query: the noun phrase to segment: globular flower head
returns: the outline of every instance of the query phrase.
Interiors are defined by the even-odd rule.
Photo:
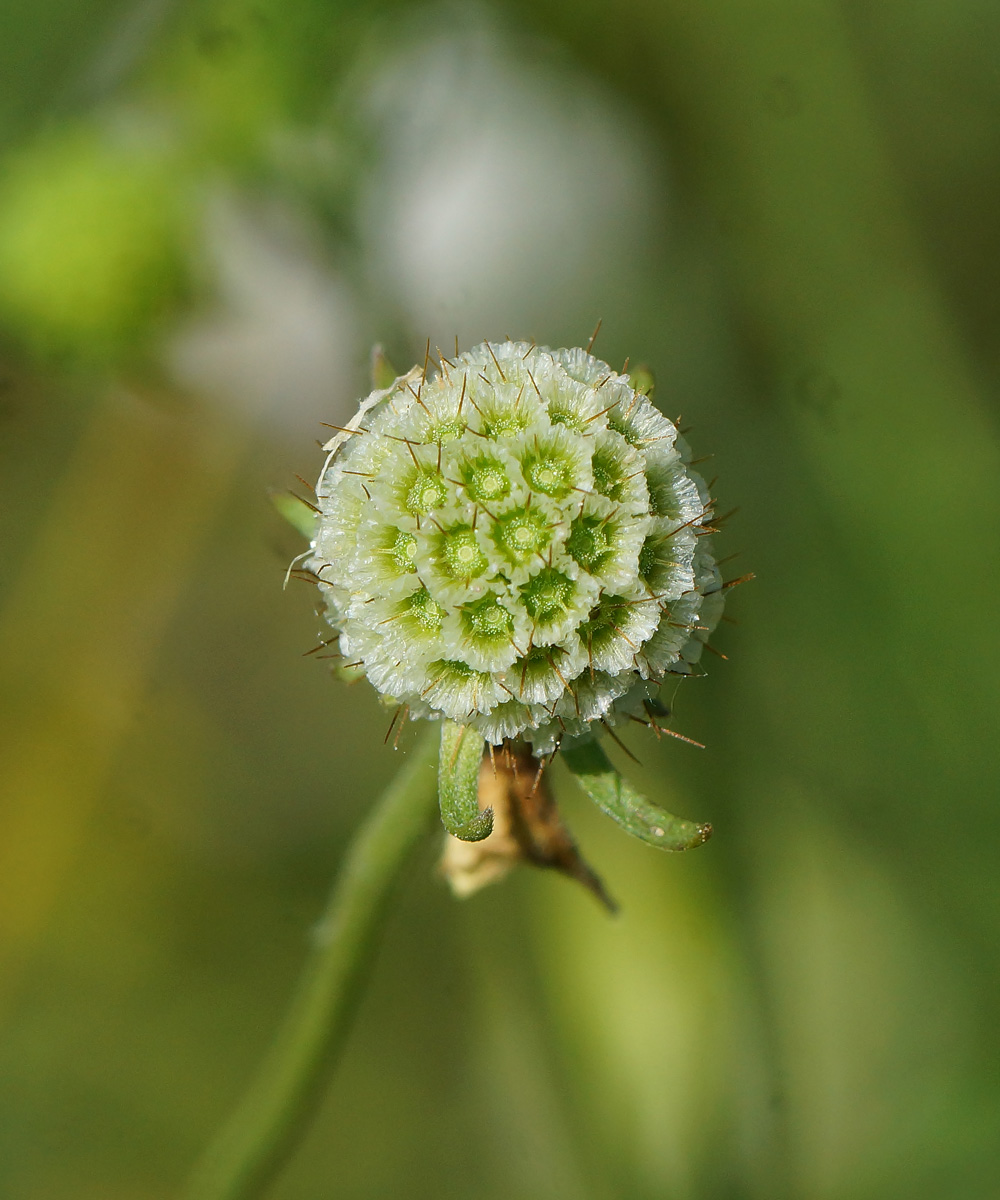
[[[474,727],[491,743],[522,737],[541,755],[552,751],[564,735],[584,734],[591,723],[635,711],[652,697],[666,673],[689,673],[722,610],[721,580],[705,535],[712,503],[675,427],[623,376],[582,350],[549,350],[522,342],[488,343],[403,376],[367,398],[347,429],[332,439],[317,489],[320,512],[309,566],[316,575],[346,663],[358,664],[379,692],[417,717],[447,718]]]

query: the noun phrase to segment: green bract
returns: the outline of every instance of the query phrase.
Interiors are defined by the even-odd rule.
[[[565,737],[585,734],[590,723],[640,711],[668,672],[688,674],[722,611],[722,583],[705,534],[712,502],[674,426],[622,375],[580,349],[554,351],[522,343],[486,344],[405,375],[366,399],[347,429],[331,440],[317,490],[320,512],[309,567],[317,576],[345,661],[359,665],[379,692],[417,717],[445,718],[476,729],[491,744],[522,737],[544,756]]]

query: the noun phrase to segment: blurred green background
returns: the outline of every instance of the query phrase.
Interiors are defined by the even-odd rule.
[[[378,339],[402,368],[432,345],[526,335],[548,345],[583,344],[603,316],[596,353],[653,367],[661,406],[682,419],[731,519],[716,548],[759,580],[734,594],[709,673],[677,694],[675,726],[709,750],[630,735],[632,777],[673,810],[716,825],[708,847],[671,859],[630,841],[556,777],[569,822],[624,911],[613,921],[572,884],[523,869],[503,885],[458,904],[435,875],[436,841],[408,874],[343,1065],[275,1200],[378,1197],[573,1200],[987,1200],[1000,1178],[1000,890],[997,886],[1000,536],[1000,8],[988,0],[715,0],[553,0],[436,4],[317,0],[6,0],[0,6],[0,709],[0,1196],[29,1200],[155,1200],[171,1196],[246,1082],[283,1010],[346,838],[405,753],[382,745],[388,718],[365,683],[349,689],[303,655],[321,629],[308,586],[280,584],[298,540],[269,507],[266,490],[317,474],[322,421],[341,423],[367,386],[367,350]]]

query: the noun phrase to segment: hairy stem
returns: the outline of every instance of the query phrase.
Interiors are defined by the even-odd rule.
[[[438,729],[429,728],[410,760],[369,814],[350,846],[317,931],[313,949],[282,1027],[241,1102],[196,1166],[185,1194],[187,1200],[250,1200],[261,1195],[288,1158],[307,1127],[343,1045],[373,947],[400,871],[436,813]]]

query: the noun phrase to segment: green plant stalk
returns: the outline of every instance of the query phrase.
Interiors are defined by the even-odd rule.
[[[333,888],[317,932],[316,943],[282,1027],[242,1101],[195,1168],[185,1194],[186,1200],[249,1200],[262,1194],[302,1137],[344,1043],[374,945],[400,872],[437,812],[438,726],[429,727],[408,763],[373,808],[353,840]]]

